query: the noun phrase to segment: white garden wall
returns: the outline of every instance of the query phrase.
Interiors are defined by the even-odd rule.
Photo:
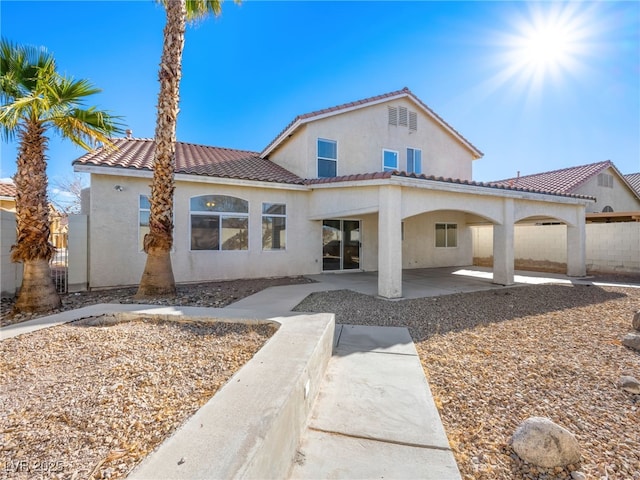
[[[617,222],[613,223],[586,223],[586,265],[588,273],[610,273],[640,275],[640,222]],[[566,225],[516,225],[514,235],[516,268],[533,270],[566,272],[567,247],[566,246]],[[474,265],[491,265],[493,250],[493,232],[491,226],[473,227],[473,249]]]
[[[3,210],[0,210],[0,268],[1,274],[0,289],[2,297],[13,297],[16,293],[22,281],[22,264],[11,262],[10,255],[11,246],[16,243],[16,224],[15,213]]]

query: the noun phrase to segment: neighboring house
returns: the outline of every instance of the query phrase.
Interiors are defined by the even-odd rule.
[[[492,182],[492,184],[570,194],[584,195],[593,197],[597,200],[586,207],[586,222],[635,221],[640,221],[640,174],[622,175],[612,162],[606,161],[523,176]]]
[[[640,173],[634,173],[630,174],[624,175],[624,177],[629,184],[635,190],[636,194],[640,196]]]
[[[533,218],[566,223],[567,273],[578,276],[585,274],[585,208],[594,201],[588,196],[472,182],[472,166],[482,153],[406,88],[381,95],[296,117],[261,153],[176,142],[173,269],[177,282],[311,274],[329,271],[378,271],[378,294],[389,299],[402,296],[402,269],[471,265],[473,257],[471,225],[493,224],[494,248],[494,283],[513,284],[514,253],[513,248],[514,223]],[[138,284],[144,266],[143,237],[148,228],[150,183],[154,144],[152,139],[123,138],[114,140],[118,150],[97,149],[72,162],[76,171],[91,174],[88,205],[82,207],[89,216],[89,288],[99,288]]]
[[[7,211],[15,213],[16,209],[16,188],[15,184],[11,183],[4,182],[0,182],[0,210]]]

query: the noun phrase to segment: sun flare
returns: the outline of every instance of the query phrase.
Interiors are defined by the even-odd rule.
[[[582,59],[588,51],[588,40],[592,33],[589,28],[592,19],[589,9],[578,3],[534,3],[528,10],[519,12],[519,16],[512,19],[512,30],[502,35],[502,44],[505,50],[502,59],[504,67],[500,76],[503,82],[512,80],[530,89],[538,89],[550,82],[560,83],[567,75],[578,75],[583,66]]]

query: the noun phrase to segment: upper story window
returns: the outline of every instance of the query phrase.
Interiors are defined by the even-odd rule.
[[[411,148],[407,148],[407,172],[409,173],[422,174],[422,151],[419,149]]]
[[[337,143],[336,141],[318,138],[317,145],[317,153],[318,163],[317,165],[318,177],[335,177],[337,174]]]
[[[269,251],[286,249],[286,204],[282,204],[262,203],[262,240],[263,250]]]
[[[613,176],[605,173],[600,173],[597,178],[597,182],[598,186],[601,186],[609,188],[613,188]]]
[[[204,195],[191,198],[190,203],[191,233],[191,250],[248,250],[248,201],[236,197],[221,195]]]
[[[390,150],[383,149],[383,171],[389,171],[398,170],[398,152]]]

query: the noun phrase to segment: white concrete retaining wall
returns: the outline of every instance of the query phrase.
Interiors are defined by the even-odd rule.
[[[22,263],[11,263],[10,254],[11,246],[16,243],[16,224],[15,213],[2,210],[0,210],[0,269],[1,273],[0,290],[2,297],[13,297],[16,293],[22,281]]]
[[[603,273],[640,274],[640,222],[617,222],[613,223],[591,223],[586,225],[586,265],[588,273]],[[516,225],[514,235],[516,268],[549,271],[565,271],[567,258],[566,225],[546,225],[542,226]],[[487,265],[491,263],[493,254],[493,232],[491,226],[473,227],[473,250],[474,264]]]

